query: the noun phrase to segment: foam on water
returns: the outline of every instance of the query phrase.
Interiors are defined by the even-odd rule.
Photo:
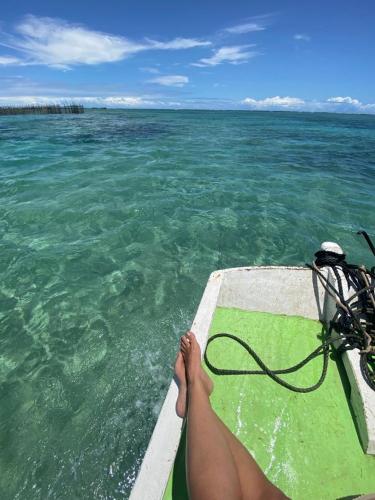
[[[189,326],[210,272],[214,269],[252,264],[304,264],[324,240],[338,240],[353,261],[370,261],[366,246],[354,233],[361,227],[374,234],[375,140],[375,117],[326,114],[174,111],[90,111],[83,115],[0,117],[0,498],[121,498],[128,496],[169,383],[179,334]]]

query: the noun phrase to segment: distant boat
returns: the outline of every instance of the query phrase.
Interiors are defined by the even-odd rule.
[[[264,376],[223,376],[211,373],[204,364],[215,385],[211,401],[216,412],[253,455],[268,477],[293,499],[325,499],[352,498],[375,491],[375,393],[364,380],[360,371],[358,350],[349,350],[335,360],[328,357],[328,369],[326,379],[319,389],[312,392],[302,393],[293,392]],[[251,345],[269,367],[277,369],[296,364],[322,343],[322,336],[336,313],[336,303],[310,269],[297,267],[242,267],[215,271],[210,277],[191,328],[203,349],[212,335],[221,332],[233,333]],[[130,500],[187,499],[184,452],[185,443],[184,422],[175,413],[177,386],[172,381],[162,408],[131,495]],[[260,369],[241,346],[225,337],[209,344],[207,355],[211,363],[217,367],[232,369]],[[322,356],[318,356],[301,370],[291,374],[279,376],[291,384],[306,387],[316,383],[322,372]],[[336,278],[331,269],[323,268],[325,275],[332,284]]]

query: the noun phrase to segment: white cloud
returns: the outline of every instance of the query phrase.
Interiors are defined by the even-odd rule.
[[[102,102],[106,104],[116,106],[116,105],[125,106],[139,106],[152,103],[152,101],[144,100],[144,99],[140,97],[128,96],[115,96],[111,97],[106,97],[98,100],[98,102]],[[90,103],[90,99],[92,100],[92,98],[91,98],[87,98]]]
[[[152,74],[159,74],[160,72],[161,71],[157,68],[153,67],[142,67],[138,69],[142,70],[141,71]]]
[[[311,37],[309,35],[300,33],[302,34],[295,34],[293,38],[296,40],[300,41],[304,41],[308,42],[311,41]]]
[[[256,45],[243,45],[241,46],[228,46],[222,47],[214,52],[212,56],[208,58],[204,58],[200,59],[197,63],[192,63],[192,65],[200,67],[211,66],[215,66],[223,63],[238,64],[247,62],[250,58],[254,57],[259,54],[254,51],[248,51],[247,49]]]
[[[295,108],[304,105],[305,101],[299,98],[286,96],[287,97],[276,96],[272,97],[266,97],[268,98],[258,100],[248,97],[243,100],[242,103],[254,109],[258,109],[287,108]]]
[[[117,36],[88,29],[80,25],[72,24],[62,20],[28,15],[15,29],[17,35],[2,37],[0,44],[17,51],[23,55],[23,60],[13,61],[14,64],[38,64],[67,69],[74,65],[85,64],[90,65],[102,63],[120,61],[138,52],[148,50],[172,50],[185,49],[209,45],[209,42],[186,38],[178,38],[165,42],[160,42],[153,40],[146,40],[142,42],[134,42],[122,36]]]
[[[245,34],[245,33],[261,31],[265,30],[265,26],[259,23],[251,22],[247,23],[245,23],[233,26],[225,29],[224,31],[233,34]]]
[[[189,78],[187,76],[179,75],[166,75],[162,76],[149,80],[150,83],[154,83],[165,86],[183,87],[185,85],[189,82]]]
[[[163,42],[157,41],[150,39],[145,39],[149,44],[149,48],[155,49],[168,50],[173,50],[188,49],[198,47],[202,47],[206,46],[211,45],[211,41],[201,41],[196,39],[184,38],[177,38],[167,42]]]
[[[28,64],[43,64],[57,67],[66,68],[78,64],[94,64],[117,61],[144,49],[144,45],[132,42],[124,38],[90,30],[78,25],[73,25],[60,20],[48,18],[38,18],[34,16],[28,16],[16,28],[17,36],[11,37],[6,44],[24,54]]]
[[[0,56],[0,65],[11,65],[18,64],[21,62],[18,58],[9,56]]]
[[[256,99],[248,97],[241,101],[242,105],[254,110],[284,110],[299,111],[322,112],[364,113],[375,113],[375,104],[371,103],[363,103],[357,99],[348,96],[344,97],[333,97],[329,98],[324,101],[312,100],[304,100],[300,98],[287,96],[285,97],[276,96],[262,99]]]
[[[359,100],[348,96],[344,97],[337,96],[339,97],[332,97],[326,100],[328,101],[326,102],[330,102],[338,104],[348,104],[352,105],[357,106],[362,104]]]
[[[375,103],[363,103],[359,100],[355,98],[348,96],[343,97],[339,96],[332,97],[327,99],[327,103],[331,103],[332,109],[334,111],[354,112],[367,113],[375,113]]]

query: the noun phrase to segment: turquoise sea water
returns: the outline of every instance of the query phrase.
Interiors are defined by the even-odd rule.
[[[211,270],[251,264],[301,264],[310,260],[322,240],[338,240],[347,251],[349,261],[372,263],[367,247],[355,232],[362,227],[375,237],[375,116],[292,113],[184,111],[91,111],[79,116],[25,116],[0,118],[0,499],[123,498],[128,496],[171,378],[178,337],[189,326]]]

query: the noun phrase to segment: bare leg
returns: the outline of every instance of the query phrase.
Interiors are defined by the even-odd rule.
[[[243,500],[263,499],[270,500],[282,500],[287,498],[278,488],[269,481],[257,463],[245,447],[215,414],[217,420],[217,424],[221,430],[227,441],[234,458],[240,479]]]
[[[179,351],[176,358],[175,365],[175,379],[178,386],[178,395],[176,403],[176,412],[179,417],[184,418],[186,413],[187,401],[187,386],[184,360],[181,351]]]
[[[188,337],[184,337],[181,344],[181,348],[185,362],[188,385],[188,393],[189,403],[188,407],[186,461],[187,467],[187,478],[189,495],[192,500],[234,500],[242,498],[240,482],[235,462],[227,442],[216,422],[201,374],[199,346],[193,334]]]
[[[258,465],[246,449],[217,416],[212,409],[208,397],[212,390],[212,382],[201,367],[200,354],[200,349],[194,335],[190,332],[181,339],[181,350],[186,369],[189,405],[188,412],[187,463],[187,476],[191,498],[240,498],[248,500],[257,499],[286,499],[285,495],[268,480]],[[187,410],[181,404],[180,409],[181,415]],[[232,494],[227,492],[232,488]]]

